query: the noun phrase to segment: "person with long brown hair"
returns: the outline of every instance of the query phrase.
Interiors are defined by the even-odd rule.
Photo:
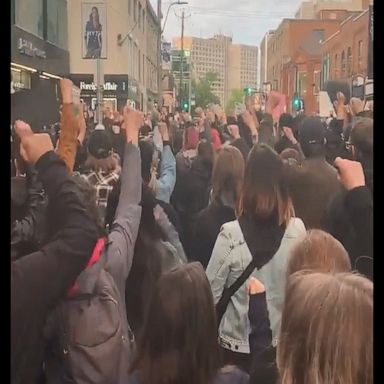
[[[285,182],[283,171],[283,163],[275,151],[266,145],[255,145],[249,155],[245,170],[244,180],[237,213],[238,219],[234,221],[224,224],[215,244],[206,272],[208,277],[216,305],[220,300],[224,291],[234,284],[243,274],[247,270],[265,285],[269,316],[274,345],[276,345],[280,327],[281,313],[284,300],[285,280],[288,256],[292,247],[294,240],[305,233],[305,227],[301,220],[294,217],[294,211]],[[219,325],[219,336],[225,363],[238,365],[247,371],[249,370],[250,350],[248,337],[250,330],[250,325],[248,317],[249,298],[245,281],[241,286],[231,297]]]
[[[221,148],[218,153],[214,166],[212,174],[212,186],[211,201],[210,205],[199,213],[194,224],[194,234],[192,243],[193,247],[192,255],[194,259],[201,262],[204,268],[206,268],[210,258],[218,235],[223,224],[235,220],[235,210],[240,196],[244,173],[245,163],[241,152],[233,146],[228,145]]]
[[[199,263],[192,263],[179,266],[162,275],[157,283],[156,288],[150,302],[148,314],[141,339],[139,339],[137,355],[131,369],[132,375],[128,384],[244,384],[248,383],[248,376],[235,368],[229,368],[221,369],[217,339],[218,338],[214,305],[211,291],[203,269]]]
[[[325,384],[331,383],[336,384],[347,383],[352,384],[373,384],[373,283],[360,275],[349,273],[334,274],[298,272],[291,276],[287,286],[285,306],[283,310],[280,341],[277,348],[277,362],[282,384],[306,384],[310,383]]]

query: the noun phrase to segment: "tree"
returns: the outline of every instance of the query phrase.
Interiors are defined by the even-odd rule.
[[[218,74],[216,73],[209,72],[202,78],[197,81],[193,80],[192,83],[192,91],[195,95],[195,108],[199,107],[206,108],[210,104],[220,104],[220,100],[218,96],[215,95],[212,91],[212,85],[218,78]]]
[[[234,89],[231,91],[231,95],[225,107],[225,111],[227,115],[234,112],[236,104],[237,103],[242,103],[244,94],[243,90],[239,89]]]

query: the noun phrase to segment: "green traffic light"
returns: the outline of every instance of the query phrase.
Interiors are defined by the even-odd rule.
[[[185,104],[183,105],[184,109],[188,109],[188,104],[187,103],[183,103]]]

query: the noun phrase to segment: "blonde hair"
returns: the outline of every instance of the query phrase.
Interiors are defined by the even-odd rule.
[[[314,229],[309,231],[297,241],[292,249],[287,268],[287,276],[301,270],[309,270],[328,273],[333,272],[347,272],[351,271],[351,263],[347,252],[341,243],[331,235],[321,230]]]
[[[373,384],[373,283],[364,277],[353,273],[330,274],[322,273],[310,273],[302,271],[294,274],[290,277],[287,286],[285,306],[283,311],[280,340],[277,350],[277,362],[282,384]]]

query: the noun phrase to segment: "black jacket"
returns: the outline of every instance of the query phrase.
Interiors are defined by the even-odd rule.
[[[11,260],[14,260],[29,253],[36,251],[43,243],[46,232],[45,229],[45,212],[47,201],[44,191],[41,184],[37,179],[37,172],[29,167],[26,178],[13,178],[11,186],[12,214],[11,237]]]
[[[78,190],[67,171],[64,162],[52,151],[42,156],[35,165],[50,202],[49,209],[55,212],[57,232],[43,248],[12,262],[11,267],[11,383],[35,383],[42,367],[42,356],[43,352],[42,337],[43,326],[49,312],[65,294],[85,266],[94,247],[98,236],[96,225],[86,213],[85,208]]]
[[[248,316],[250,321],[251,331],[249,337],[250,352],[251,354],[250,383],[276,384],[278,380],[278,372],[275,360],[276,360],[276,351],[272,344],[272,336],[268,314],[266,298],[266,292],[260,294],[250,295]]]
[[[373,278],[373,206],[372,191],[368,186],[356,188],[350,191],[344,191],[334,198],[328,208],[325,217],[325,226],[328,232],[340,241],[346,249],[351,259],[352,268],[357,270],[372,280]],[[366,179],[369,177],[366,173]]]
[[[322,220],[327,207],[332,200],[341,190],[341,185],[337,178],[337,171],[322,158],[314,158],[312,159],[306,159],[303,163],[302,167],[290,166],[286,167],[286,173],[289,191],[293,202],[296,217],[302,219],[307,230],[312,229],[323,229],[323,225]]]
[[[216,202],[212,202],[208,207],[199,213],[194,224],[194,233],[192,241],[192,259],[198,261],[203,265],[204,269],[207,267],[216,241],[222,225],[228,222],[235,220],[235,213],[233,209]]]

